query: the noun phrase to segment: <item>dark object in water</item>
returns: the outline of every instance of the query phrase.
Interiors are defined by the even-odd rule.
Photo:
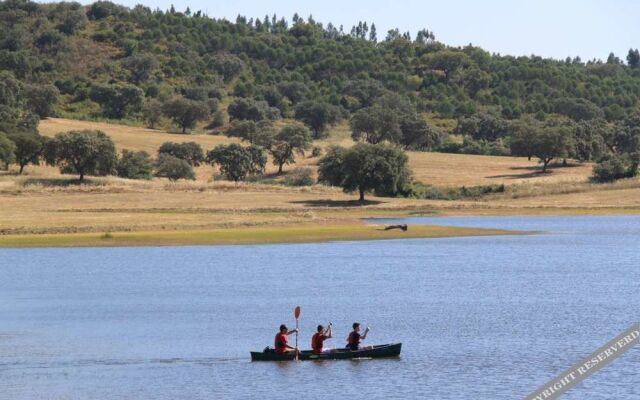
[[[331,352],[319,354],[315,354],[309,350],[300,352],[299,359],[304,361],[309,360],[334,360],[347,359],[370,358],[380,358],[399,357],[401,350],[402,343],[378,345],[368,349],[353,351],[347,349],[337,349]],[[295,358],[295,352],[291,352],[280,354],[266,350],[263,352],[251,352],[251,361],[293,361]]]
[[[407,224],[404,224],[400,225],[390,225],[386,226],[384,230],[386,231],[395,229],[399,229],[403,231],[407,231],[408,230],[408,226]]]

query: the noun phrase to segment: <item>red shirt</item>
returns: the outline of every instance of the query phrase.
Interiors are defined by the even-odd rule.
[[[313,335],[311,343],[312,349],[313,349],[313,353],[318,354],[322,353],[323,347],[323,343],[327,338],[326,336],[320,333],[317,333]]]
[[[288,342],[288,335],[283,333],[278,333],[275,337],[274,347],[277,354],[278,353],[282,353],[286,352],[287,347],[286,346]]]
[[[359,346],[360,342],[360,339],[361,335],[357,332],[354,331],[349,334],[348,341],[348,347],[352,350],[357,350]]]

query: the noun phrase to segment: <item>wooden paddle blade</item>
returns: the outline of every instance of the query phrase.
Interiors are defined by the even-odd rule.
[[[301,310],[300,306],[296,306],[295,310],[294,311],[294,316],[296,320],[299,319],[301,311]]]

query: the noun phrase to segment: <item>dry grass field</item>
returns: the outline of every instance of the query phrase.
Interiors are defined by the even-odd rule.
[[[414,178],[418,181],[436,186],[454,187],[499,184],[512,185],[517,184],[579,182],[586,182],[593,167],[589,164],[583,164],[551,169],[549,173],[541,174],[537,161],[519,157],[506,157],[419,152],[410,152],[409,155],[411,168],[414,172]]]
[[[409,152],[410,164],[414,174],[414,178],[422,183],[445,187],[471,186],[497,184],[537,183],[584,182],[590,174],[592,166],[587,164],[552,169],[550,173],[539,174],[539,166],[536,160],[529,160],[525,158],[466,155],[420,152]],[[41,122],[40,131],[43,135],[50,136],[63,131],[86,129],[99,129],[110,135],[119,149],[144,150],[153,155],[163,142],[170,141],[179,142],[194,141],[200,144],[206,151],[219,144],[237,141],[222,135],[190,135],[172,134],[165,131],[105,123],[52,118]],[[331,145],[349,146],[353,143],[350,138],[348,125],[343,122],[332,129],[328,139],[317,142],[319,146],[325,148]],[[300,165],[315,168],[318,158],[301,157],[294,166],[288,166],[288,170]],[[213,172],[208,169],[202,169],[198,179],[205,179],[204,175]],[[269,164],[267,172],[273,174],[276,170],[275,166]]]
[[[166,180],[132,181],[113,177],[88,179],[87,184],[77,185],[71,176],[61,176],[54,167],[28,166],[24,175],[0,172],[0,246],[31,245],[121,245],[128,240],[133,244],[238,243],[376,238],[392,238],[398,234],[373,232],[359,220],[363,217],[444,214],[448,215],[630,213],[640,212],[640,179],[600,185],[587,182],[592,166],[582,165],[554,169],[552,173],[542,175],[536,172],[537,162],[519,158],[477,156],[429,153],[410,153],[410,163],[417,181],[441,187],[455,187],[505,183],[507,192],[475,200],[445,201],[369,197],[369,201],[364,207],[354,202],[355,196],[342,193],[339,189],[322,186],[294,188],[273,184],[243,183],[237,184],[213,179],[214,171],[211,167],[199,167],[196,181],[172,183]],[[207,149],[231,140],[223,136],[169,134],[165,132],[111,124],[58,119],[51,119],[41,122],[41,132],[48,137],[62,131],[81,129],[101,129],[110,135],[120,149],[142,149],[154,154],[162,142],[194,140]],[[350,145],[348,127],[341,125],[334,129],[330,139],[317,143],[324,147],[334,144]],[[413,234],[423,237],[464,234],[464,231],[412,228]],[[297,164],[314,167],[318,159],[303,158]],[[303,235],[293,227],[307,227]],[[311,226],[324,228],[313,234]]]
[[[108,134],[120,149],[143,150],[151,154],[155,154],[162,143],[169,141],[178,142],[195,141],[205,148],[213,148],[218,144],[234,141],[224,136],[210,135],[192,135],[172,134],[165,131],[100,122],[85,121],[57,118],[51,118],[41,121],[39,126],[39,130],[42,135],[51,137],[58,133],[73,130],[92,129],[101,130]]]

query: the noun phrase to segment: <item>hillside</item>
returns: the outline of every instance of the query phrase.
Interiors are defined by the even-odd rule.
[[[554,169],[550,174],[540,174],[538,160],[521,157],[506,157],[475,155],[449,154],[409,151],[410,166],[415,179],[423,183],[443,187],[474,186],[500,184],[510,185],[526,183],[530,184],[537,183],[585,182],[591,173],[592,166],[588,163],[572,165],[571,167]],[[118,149],[143,150],[154,155],[162,143],[169,141],[179,142],[194,141],[200,144],[206,151],[221,143],[237,142],[236,138],[230,138],[220,135],[185,135],[171,134],[165,131],[105,123],[53,118],[42,121],[39,128],[42,135],[51,137],[58,133],[71,130],[96,129],[106,132],[114,141]],[[331,129],[327,139],[316,141],[317,145],[323,148],[337,144],[348,147],[353,144],[349,136],[348,127],[343,124]],[[287,170],[291,170],[297,166],[316,167],[318,158],[303,157]],[[213,171],[210,167],[200,167],[200,177],[204,180],[210,179]],[[267,173],[275,173],[276,167],[268,162]]]
[[[321,22],[296,16],[291,20],[274,15],[267,18],[240,17],[234,22],[206,16],[199,12],[160,11],[141,6],[131,9],[101,0],[83,8],[76,3],[39,4],[26,1],[5,1],[0,3],[0,18],[4,28],[0,40],[1,66],[25,82],[54,84],[62,96],[57,113],[82,117],[137,118],[134,101],[129,109],[113,106],[92,95],[92,89],[101,85],[130,85],[140,88],[147,99],[179,94],[199,99],[199,89],[206,89],[204,98],[224,99],[226,95],[264,100],[286,117],[296,104],[308,100],[322,100],[342,108],[342,112],[352,112],[369,105],[386,90],[408,95],[421,111],[430,111],[443,118],[461,117],[483,110],[511,120],[523,114],[558,113],[577,119],[606,118],[611,121],[622,119],[628,113],[636,110],[640,89],[639,63],[630,51],[628,67],[614,55],[606,61],[556,60],[528,57],[499,56],[477,47],[453,48],[437,41],[432,31],[421,31],[415,37],[395,31],[374,33],[375,24],[357,23],[350,33],[340,31],[328,21]]]
[[[610,153],[633,153],[636,149],[628,143],[638,136],[638,102],[640,95],[640,54],[634,49],[623,59],[611,54],[606,61],[502,56],[474,46],[455,48],[439,42],[433,32],[424,29],[414,35],[393,30],[386,33],[376,32],[374,23],[359,22],[346,31],[331,24],[296,15],[291,19],[275,15],[257,18],[239,16],[234,23],[195,11],[155,10],[140,5],[132,9],[102,0],[83,7],[76,3],[39,4],[24,0],[0,1],[0,66],[3,84],[15,92],[0,103],[16,110],[0,130],[33,129],[33,115],[95,120],[116,120],[137,125],[159,126],[166,130],[226,131],[230,122],[246,119],[276,120],[294,118],[310,126],[316,137],[326,136],[327,127],[368,115],[374,119],[355,124],[354,135],[364,126],[382,130],[374,134],[409,149],[496,155],[532,153],[512,143],[520,132],[527,140],[539,130],[559,131],[568,139],[557,154],[587,161],[596,161]],[[178,126],[172,100],[187,100],[198,112],[194,123]],[[464,136],[464,144],[448,138],[452,133]]]

